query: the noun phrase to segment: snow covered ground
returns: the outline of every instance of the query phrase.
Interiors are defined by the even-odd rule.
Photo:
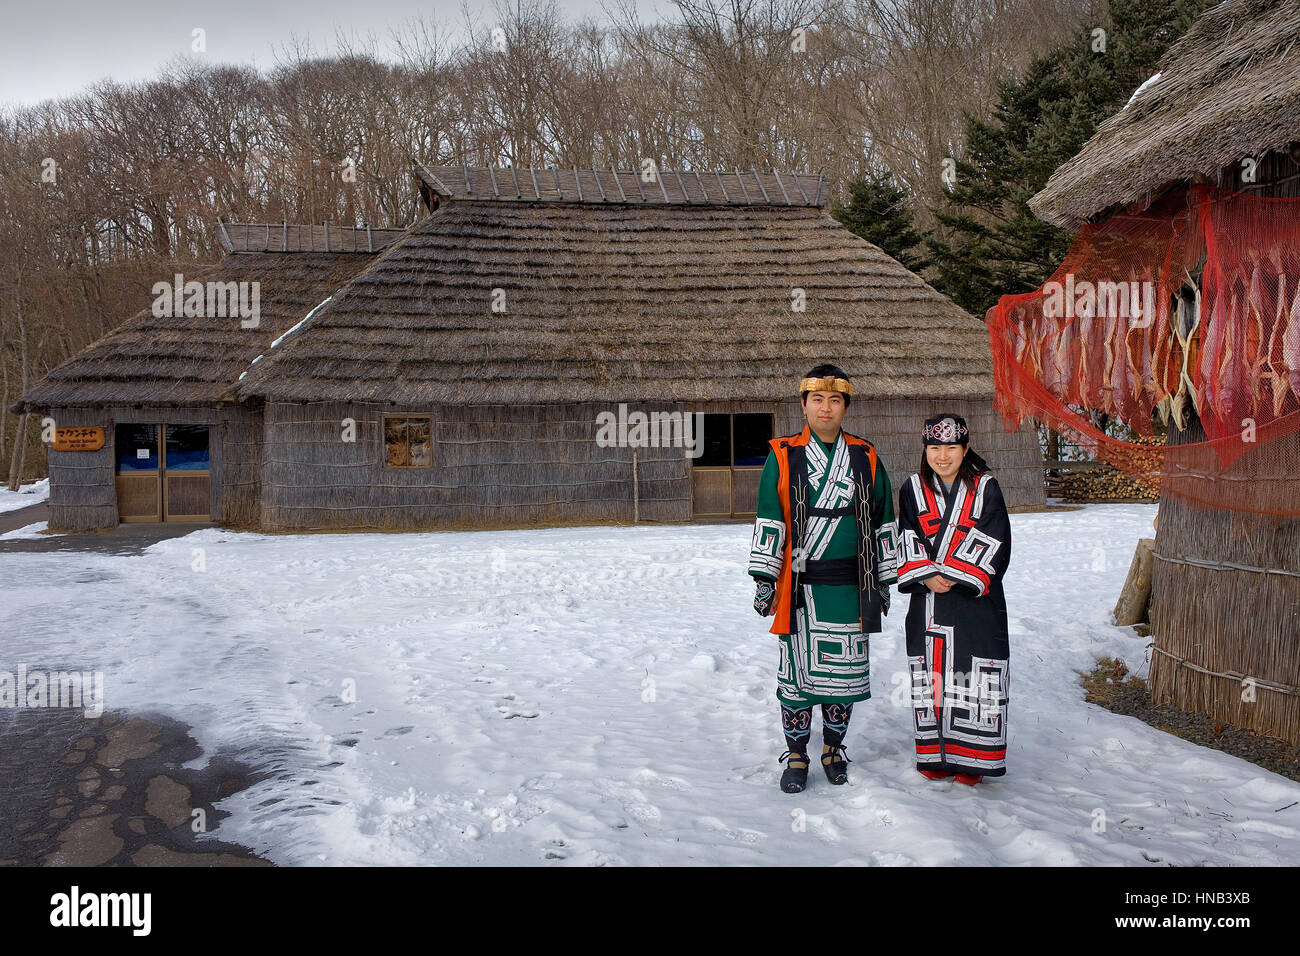
[[[45,478],[35,482],[20,486],[20,490],[16,492],[9,491],[7,487],[0,487],[0,513],[21,509],[38,503],[49,498],[49,479]]]
[[[1012,679],[1008,775],[974,788],[927,781],[915,772],[906,701],[901,601],[871,644],[874,699],[857,705],[849,735],[850,784],[832,788],[815,765],[805,794],[785,795],[778,790],[782,744],[775,688],[777,645],[750,605],[747,525],[599,528],[431,534],[270,536],[207,529],[156,544],[140,556],[56,553],[1,555],[5,668],[45,666],[103,670],[108,708],[167,713],[190,724],[206,751],[231,750],[271,776],[228,800],[219,836],[244,843],[280,864],[972,864],[1279,865],[1300,863],[1300,805],[1300,785],[1222,753],[1206,750],[1083,702],[1076,671],[1111,653],[1145,675],[1144,639],[1107,623],[1138,538],[1152,534],[1152,505],[1096,505],[1080,511],[1013,515],[1013,558],[1006,585],[1011,624]]]

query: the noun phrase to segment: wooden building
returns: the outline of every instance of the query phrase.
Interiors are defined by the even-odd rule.
[[[1041,457],[1032,427],[1006,435],[993,411],[991,365],[984,325],[824,212],[830,185],[819,177],[778,172],[714,173],[664,171],[651,183],[633,171],[420,166],[416,178],[428,215],[402,234],[335,229],[328,252],[321,227],[301,242],[289,226],[226,227],[232,252],[212,273],[218,279],[263,282],[263,315],[254,336],[230,318],[161,319],[147,312],[54,371],[23,399],[62,425],[101,425],[113,438],[101,452],[50,451],[53,527],[96,528],[143,515],[192,518],[202,512],[202,489],[167,469],[165,441],[190,439],[170,425],[206,427],[210,517],[226,525],[270,530],[489,527],[539,523],[712,520],[752,515],[768,438],[802,429],[796,382],[812,365],[831,360],[852,375],[856,393],[844,426],[875,441],[896,482],[918,467],[922,419],[944,409],[964,415],[1014,508],[1044,505]],[[163,469],[136,467],[138,448],[154,441]],[[637,413],[658,417],[659,429],[638,430]]]
[[[1230,0],[1207,11],[1162,59],[1157,73],[1119,113],[1105,121],[1079,154],[1062,166],[1029,204],[1043,220],[1067,227],[1102,221],[1133,204],[1186,214],[1177,196],[1200,183],[1242,194],[1279,198],[1300,197],[1300,0]],[[1149,681],[1153,699],[1300,743],[1300,520],[1296,520],[1300,486],[1300,435],[1293,433],[1244,456],[1236,469],[1251,476],[1230,493],[1259,510],[1257,514],[1193,507],[1167,493],[1161,497],[1153,574],[1151,616],[1153,642]],[[1293,279],[1300,278],[1300,235],[1280,235],[1271,257]],[[1199,406],[1179,425],[1170,421],[1170,445],[1206,441]],[[1206,314],[1196,332],[1202,342],[1216,316]],[[1293,280],[1285,297],[1298,294]]]

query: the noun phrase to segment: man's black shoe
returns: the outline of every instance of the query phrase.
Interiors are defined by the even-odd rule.
[[[809,763],[807,754],[787,751],[778,758],[779,762],[789,760],[781,778],[781,788],[784,792],[791,793],[801,792],[805,789],[808,773]]]
[[[823,767],[828,780],[835,785],[844,785],[847,781],[847,763],[850,762],[842,746],[833,746],[831,750],[823,753],[821,757]]]

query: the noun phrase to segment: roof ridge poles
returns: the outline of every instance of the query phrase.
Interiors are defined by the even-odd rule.
[[[228,252],[233,252],[234,250],[233,243],[224,223],[222,221],[220,216],[218,216],[217,221],[218,225]]]
[[[734,173],[742,190],[745,200],[746,205],[751,205],[753,204],[738,167],[736,167]]]
[[[689,204],[693,201],[690,198],[679,170],[673,170],[675,176],[676,176],[683,199],[683,203]]]
[[[776,180],[785,201],[786,205],[792,205],[792,203],[781,180],[779,173],[774,167],[770,167],[769,170]]]
[[[693,170],[697,180],[697,184],[700,186],[704,201],[708,201],[709,199],[706,188],[700,176],[698,169]]]
[[[804,190],[800,181],[800,177],[798,173],[794,173],[793,176],[797,190],[798,189],[803,200],[803,205],[810,205],[807,194]]]
[[[725,202],[729,204],[731,201],[723,183],[721,179],[720,172],[715,169],[714,171],[717,182]]]
[[[771,199],[762,183],[758,173],[755,168],[751,165],[751,171],[755,178],[757,184],[764,198],[765,203],[771,204]]]

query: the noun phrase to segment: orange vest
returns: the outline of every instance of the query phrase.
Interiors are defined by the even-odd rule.
[[[776,583],[777,600],[774,609],[774,620],[770,632],[776,634],[791,634],[792,572],[792,537],[791,510],[789,494],[790,485],[788,448],[792,446],[806,446],[812,439],[811,427],[806,424],[799,436],[789,436],[771,439],[769,444],[776,457],[779,468],[778,491],[786,530],[782,569]],[[873,488],[876,470],[877,454],[872,443],[846,432],[842,432],[847,445],[866,445]],[[870,528],[858,530],[870,537]]]

